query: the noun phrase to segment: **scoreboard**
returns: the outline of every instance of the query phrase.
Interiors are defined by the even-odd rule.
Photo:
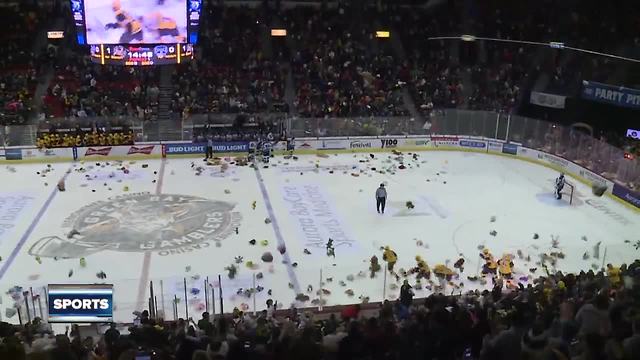
[[[198,43],[198,34],[203,0],[70,0],[72,15],[76,31],[76,38],[79,45],[85,45],[89,48],[91,61],[104,64],[135,66],[173,64],[187,61],[193,58],[194,44]]]
[[[177,64],[193,59],[193,44],[151,44],[129,45],[111,45],[107,44],[91,45],[91,61],[105,65],[143,66]]]

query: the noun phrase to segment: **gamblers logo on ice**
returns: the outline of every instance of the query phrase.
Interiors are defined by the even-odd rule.
[[[217,246],[239,226],[242,215],[233,211],[235,204],[192,196],[172,194],[155,195],[148,193],[139,193],[121,196],[89,204],[69,216],[63,223],[63,236],[52,236],[41,238],[28,251],[33,256],[65,258],[79,258],[104,250],[127,252],[157,251],[159,255],[181,254],[210,246],[210,242],[215,242]]]

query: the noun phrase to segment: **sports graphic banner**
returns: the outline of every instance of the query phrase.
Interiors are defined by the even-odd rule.
[[[50,284],[48,287],[48,321],[51,323],[70,323],[81,322],[86,323],[97,322],[104,323],[113,321],[113,285],[109,284]]]

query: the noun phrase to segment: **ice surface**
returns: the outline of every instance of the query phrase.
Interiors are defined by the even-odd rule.
[[[585,270],[608,263],[631,262],[638,253],[632,248],[640,233],[638,214],[608,197],[596,198],[587,186],[571,178],[567,179],[576,186],[573,205],[552,198],[554,171],[537,165],[500,156],[451,152],[422,152],[416,159],[405,153],[401,159],[391,153],[346,155],[274,157],[266,169],[261,164],[258,170],[231,165],[223,172],[220,166],[205,166],[201,159],[169,159],[118,163],[99,161],[69,164],[18,165],[0,168],[3,186],[0,195],[0,297],[0,310],[3,320],[17,322],[17,316],[7,319],[6,309],[15,305],[7,290],[17,285],[41,295],[47,283],[114,283],[117,321],[131,321],[133,310],[146,308],[149,281],[153,281],[159,308],[172,320],[174,296],[177,300],[178,316],[185,317],[185,303],[195,318],[204,308],[204,281],[216,286],[215,295],[218,299],[217,277],[221,274],[225,312],[236,306],[253,311],[253,299],[243,292],[253,288],[253,275],[262,274],[255,284],[263,288],[254,298],[259,311],[269,297],[283,305],[311,306],[322,298],[328,305],[359,302],[363,296],[375,301],[397,298],[399,291],[392,276],[385,278],[383,270],[369,278],[369,259],[375,254],[384,269],[381,247],[390,246],[398,255],[396,270],[413,268],[418,254],[433,268],[437,263],[452,266],[461,257],[465,259],[464,272],[442,290],[451,294],[484,287],[466,277],[478,275],[481,264],[478,250],[484,245],[498,258],[505,253],[514,253],[516,278],[544,272],[539,262],[541,253],[562,252],[566,257],[557,260],[556,268],[565,271]],[[389,196],[385,215],[376,213],[374,193],[379,184],[385,182]],[[334,241],[335,258],[326,256],[325,244],[330,236]],[[66,174],[66,192],[57,192],[54,185]],[[417,291],[418,297],[431,293],[426,287],[440,284],[432,277],[434,285],[423,281],[424,290]],[[234,279],[228,279],[226,268],[233,264],[239,269]],[[273,253],[273,262],[265,263],[260,258],[266,251]],[[299,292],[310,298],[305,303],[294,301]],[[95,274],[103,270],[108,277],[102,281]],[[187,282],[188,301],[184,300],[184,278]],[[68,238],[69,232],[76,229],[81,234]],[[409,200],[416,206],[410,210],[405,205]],[[86,267],[80,266],[80,257],[86,258]],[[599,255],[593,249],[600,242]],[[559,239],[555,249],[551,240]]]

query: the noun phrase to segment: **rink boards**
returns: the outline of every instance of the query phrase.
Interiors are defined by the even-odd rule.
[[[276,153],[283,153],[290,149],[297,154],[307,154],[327,152],[336,153],[350,153],[392,151],[459,151],[485,153],[516,158],[548,167],[559,172],[563,172],[590,186],[595,185],[605,186],[607,195],[635,210],[640,210],[640,193],[626,188],[562,157],[522,146],[521,144],[482,137],[435,135],[430,136],[408,136],[301,138],[289,142],[281,141],[274,144],[273,148]],[[63,161],[149,159],[167,157],[198,157],[204,155],[205,143],[174,142],[163,142],[161,143],[145,143],[123,146],[102,146],[46,149],[28,148],[8,148],[0,149],[0,162],[58,162]],[[228,156],[241,155],[251,146],[251,142],[215,142],[214,153]]]

